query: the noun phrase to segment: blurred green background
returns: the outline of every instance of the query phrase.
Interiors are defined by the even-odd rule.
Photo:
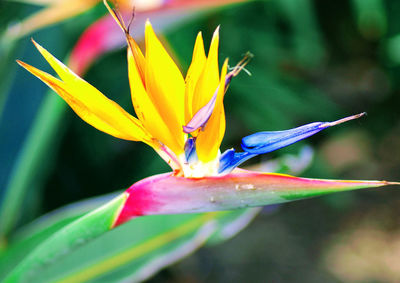
[[[239,150],[241,137],[258,131],[286,129],[315,121],[329,121],[366,111],[367,117],[323,132],[297,144],[253,160],[246,165],[261,163],[288,153],[296,153],[307,143],[315,149],[313,164],[300,176],[322,178],[400,180],[400,2],[395,0],[312,1],[308,0],[253,1],[212,12],[168,30],[165,35],[185,73],[190,62],[195,36],[201,29],[208,47],[215,26],[221,25],[220,62],[228,56],[233,66],[248,50],[255,55],[248,67],[251,77],[243,73],[234,80],[226,96],[227,128],[221,150],[233,147]],[[218,246],[204,248],[180,263],[161,272],[148,282],[400,282],[400,193],[393,187],[341,194],[286,204],[273,211],[267,207],[247,229],[235,238]],[[87,197],[99,195],[129,187],[134,181],[169,170],[162,160],[143,144],[122,141],[100,132],[83,122],[69,108],[57,129],[57,137],[45,150],[33,182],[24,199],[24,211],[18,221],[18,227],[43,214],[61,206]],[[13,63],[17,58],[45,70],[50,70],[26,37],[13,46],[8,42],[1,42],[1,50],[12,50],[1,58],[0,113],[0,202],[4,196],[6,186],[24,140],[46,91],[46,86]],[[99,59],[85,76],[86,80],[133,114],[130,100],[125,48]],[[91,11],[63,23],[36,33],[32,37],[59,58],[65,58],[84,28],[105,10],[100,4]],[[17,3],[1,1],[0,6],[0,26],[4,29],[10,23],[31,13],[35,8]]]

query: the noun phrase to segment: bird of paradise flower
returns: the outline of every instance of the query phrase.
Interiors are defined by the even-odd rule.
[[[351,116],[332,122],[316,122],[285,131],[261,132],[242,138],[242,153],[230,148],[221,154],[219,149],[225,132],[225,112],[223,104],[223,98],[233,78],[242,70],[249,60],[249,54],[233,68],[228,68],[228,60],[225,61],[220,72],[218,62],[219,28],[215,30],[208,54],[206,56],[201,32],[196,38],[191,65],[184,79],[182,74],[157,37],[149,21],[145,28],[145,55],[140,49],[125,25],[120,13],[114,9],[104,0],[106,7],[124,33],[128,44],[127,54],[129,79],[133,104],[137,118],[128,113],[118,105],[81,78],[34,41],[35,46],[60,77],[60,80],[22,61],[17,62],[40,79],[61,96],[83,120],[101,131],[121,139],[144,142],[150,146],[170,165],[172,172],[147,178],[134,184],[119,197],[121,201],[117,208],[111,226],[114,227],[136,216],[158,214],[188,213],[227,210],[286,202],[329,193],[363,188],[383,186],[398,183],[382,181],[355,181],[308,179],[279,174],[261,173],[243,170],[237,167],[243,162],[257,155],[270,152],[294,143],[329,127],[361,117],[364,113]]]
[[[128,1],[115,1],[125,18],[131,17],[133,9],[135,13],[135,20],[132,31],[140,41],[144,36],[143,32],[146,19],[151,18],[159,30],[164,30],[176,24],[190,19],[207,11],[231,4],[245,2],[245,0],[170,0],[166,1],[152,0],[138,0]],[[91,64],[104,54],[123,47],[125,43],[125,38],[111,15],[107,14],[97,20],[85,29],[72,49],[69,57],[66,61],[70,69],[80,76],[84,76]],[[71,18],[92,8],[100,1],[66,0],[14,0],[20,2],[43,6],[39,11],[24,19],[13,23],[6,31],[2,38],[10,47],[16,45],[16,40],[38,30]],[[32,142],[35,129],[39,128],[44,129],[45,133],[41,132],[41,136],[48,137],[34,142],[44,147],[46,143],[56,135],[55,130],[66,108],[59,100],[54,100],[54,97],[48,96],[42,103],[37,113],[29,134],[24,142],[24,148]],[[5,220],[0,225],[0,237],[10,231],[15,224],[17,218],[19,201],[9,202],[4,197],[5,202],[1,205],[0,214]],[[6,189],[8,198],[19,199],[14,195],[23,195],[24,189],[33,181],[25,177],[21,183],[18,175],[12,175]],[[14,164],[14,172],[23,172],[19,165],[41,159],[37,150],[32,156],[23,156],[24,162]],[[41,113],[46,116],[52,116],[53,126],[48,125],[44,126],[39,119]],[[2,101],[0,101],[0,109],[2,106]],[[21,152],[25,152],[22,147]]]

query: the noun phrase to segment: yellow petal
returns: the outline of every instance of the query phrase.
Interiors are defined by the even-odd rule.
[[[214,110],[211,116],[204,129],[204,131],[200,131],[196,141],[197,152],[199,160],[205,163],[209,162],[213,160],[217,157],[219,148],[223,138],[225,131],[225,114],[223,104],[223,99],[225,92],[225,77],[227,72],[228,60],[225,60],[221,73],[221,79],[219,85],[219,89]]]
[[[142,123],[146,130],[150,132],[151,135],[169,147],[173,152],[177,153],[182,151],[182,148],[178,147],[178,144],[170,141],[175,139],[174,138],[163,120],[157,110],[147,93],[142,82],[138,68],[131,50],[128,47],[128,66],[129,80],[131,89],[132,101],[136,113],[139,119]]]
[[[33,32],[34,31],[42,28],[56,23],[77,15],[91,8],[97,4],[100,0],[59,0],[55,1],[51,1],[54,2],[49,6],[32,15],[21,22],[11,27],[8,33],[12,36],[22,37]],[[44,3],[47,1],[43,1]]]
[[[168,147],[174,143],[179,147],[183,149],[184,141],[184,134],[182,128],[184,124],[184,107],[185,85],[184,80],[180,71],[161,43],[156,36],[149,22],[146,23],[145,37],[146,53],[145,58],[146,66],[145,75],[146,89],[162,118],[170,130],[174,139],[165,143]]]
[[[124,110],[117,104],[105,96],[95,88],[75,75],[60,62],[57,68],[60,71],[66,68],[67,70],[62,77],[67,77],[68,81],[61,81],[46,73],[25,63],[18,61],[19,64],[43,81],[66,101],[76,113],[80,117],[86,122],[98,129],[115,137],[128,140],[139,141],[143,141],[149,144],[152,143],[150,135],[143,127],[139,121]],[[56,62],[54,57],[52,57],[52,63]],[[74,75],[74,81],[70,76]]]
[[[193,97],[195,88],[201,74],[204,68],[206,61],[206,57],[204,49],[204,45],[202,35],[200,31],[197,36],[193,52],[192,61],[187,73],[185,81],[186,84],[185,89],[185,124],[187,124],[192,118],[194,114],[193,111]]]
[[[32,38],[32,41],[35,46],[41,54],[46,60],[58,75],[61,79],[63,81],[67,83],[71,83],[71,84],[75,82],[83,81],[80,77],[76,75],[76,74],[60,61],[56,58],[44,48],[35,41]]]
[[[137,44],[132,37],[128,34],[127,35],[127,39],[129,47],[131,50],[133,54],[136,64],[136,65],[138,68],[139,73],[143,83],[145,83],[145,59],[142,52]]]
[[[193,95],[193,99],[192,114],[196,113],[203,107],[208,103],[214,94],[220,82],[219,77],[218,55],[219,35],[219,26],[214,33],[210,48],[208,55],[207,60],[200,76],[196,85],[195,90]]]

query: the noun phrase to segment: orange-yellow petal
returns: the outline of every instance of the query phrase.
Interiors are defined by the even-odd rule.
[[[67,83],[71,83],[71,84],[79,81],[83,81],[80,77],[76,75],[76,74],[60,61],[56,58],[49,52],[35,41],[32,38],[32,41],[35,46],[41,54],[46,60],[58,75],[61,79],[63,81]]]
[[[200,31],[197,36],[193,52],[192,61],[187,73],[185,81],[186,84],[185,89],[185,124],[187,124],[192,118],[195,113],[193,113],[193,97],[196,85],[203,70],[206,62],[206,57],[204,49],[204,45],[202,35]]]
[[[209,162],[213,160],[217,157],[219,148],[223,138],[225,131],[225,114],[223,104],[223,100],[225,92],[225,77],[227,73],[228,60],[225,60],[221,73],[221,79],[218,87],[219,87],[218,93],[214,110],[204,129],[204,131],[200,131],[197,138],[196,143],[197,152],[199,160],[205,163]]]
[[[201,74],[196,85],[193,96],[192,107],[192,112],[193,114],[197,113],[200,109],[208,103],[214,94],[220,82],[219,77],[218,55],[219,35],[219,26],[214,33],[207,59]],[[197,133],[191,133],[195,135]]]
[[[174,147],[182,149],[178,152],[174,152],[177,154],[183,153],[184,139],[185,135],[181,129],[185,122],[184,117],[185,82],[180,71],[175,63],[164,48],[152,29],[150,22],[146,22],[145,41],[146,49],[145,60],[146,64],[145,75],[146,89],[163,120],[170,130],[173,138],[164,144],[171,148]]]
[[[179,152],[181,149],[177,147],[176,143],[169,142],[174,139],[170,131],[158,112],[158,111],[148,95],[144,87],[143,83],[141,79],[139,70],[134,58],[134,57],[130,48],[128,48],[128,54],[127,52],[128,62],[128,69],[129,79],[131,90],[132,102],[136,113],[139,119],[143,125],[150,134],[157,139],[168,146],[174,153]]]
[[[25,63],[18,61],[18,63],[45,83],[64,99],[71,107],[84,121],[98,129],[115,137],[128,140],[139,141],[143,141],[147,143],[152,143],[149,133],[143,127],[139,121],[128,113],[113,101],[109,99],[88,83],[75,75],[60,62],[56,69],[60,72],[66,68],[62,76],[68,78],[68,80],[62,81],[44,72]],[[52,63],[57,62],[55,58],[52,56]],[[68,74],[65,72],[71,72]]]

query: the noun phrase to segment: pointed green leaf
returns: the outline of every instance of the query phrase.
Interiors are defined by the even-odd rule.
[[[85,282],[89,280],[93,282],[117,282],[127,278],[131,281],[138,281],[153,274],[163,267],[176,261],[199,247],[211,238],[213,243],[219,242],[230,238],[247,225],[257,213],[259,209],[238,210],[234,211],[202,214],[152,216],[137,218],[105,234],[110,221],[105,225],[98,225],[97,221],[101,220],[104,224],[104,215],[113,215],[112,211],[118,210],[119,201],[115,201],[78,220],[67,226],[86,210],[105,198],[75,204],[50,215],[26,228],[18,235],[14,246],[0,258],[0,280],[9,260],[17,256],[17,262],[21,260],[24,251],[34,250],[11,272],[6,282],[49,282]],[[98,233],[102,234],[99,238],[87,242]],[[96,231],[91,231],[91,226],[97,226]],[[49,235],[59,229],[62,229],[54,235]]]
[[[4,282],[20,282],[29,281],[39,272],[47,268],[56,262],[66,254],[81,246],[109,230],[110,230],[120,210],[126,199],[126,195],[122,194],[103,206],[87,214],[58,231],[42,243],[17,266],[5,280]]]

